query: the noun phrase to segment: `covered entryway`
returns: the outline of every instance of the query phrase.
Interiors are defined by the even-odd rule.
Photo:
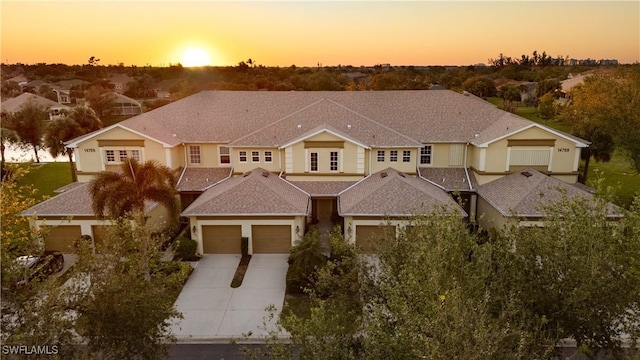
[[[254,254],[261,253],[288,253],[291,247],[291,225],[252,225],[252,238],[253,252]]]
[[[376,241],[390,239],[395,236],[396,227],[392,225],[386,225],[382,226],[374,225],[356,225],[356,247],[365,253],[373,253]]]
[[[241,254],[241,245],[242,229],[241,225],[208,225],[202,227],[203,253],[226,254]]]
[[[80,225],[69,225],[65,226],[47,227],[45,239],[45,251],[58,251],[64,253],[71,253],[75,252],[74,243],[82,234]]]

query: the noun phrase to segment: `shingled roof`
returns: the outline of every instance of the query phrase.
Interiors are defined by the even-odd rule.
[[[258,216],[265,215],[308,215],[310,199],[309,195],[277,175],[261,168],[257,168],[243,175],[229,178],[210,188],[201,195],[183,212],[181,216],[250,215]]]
[[[181,192],[196,191],[203,191],[217,183],[231,176],[232,172],[232,168],[213,168],[205,167],[201,168],[195,167],[186,167],[178,180],[176,189]]]
[[[16,97],[6,100],[1,103],[2,110],[12,113],[20,111],[28,103],[33,103],[46,109],[49,109],[53,107],[60,108],[69,108],[68,106],[60,104],[56,102],[38,95],[30,93],[23,93]]]
[[[504,216],[509,217],[513,216],[527,218],[544,217],[543,207],[566,197],[570,199],[578,197],[591,201],[594,196],[582,187],[572,185],[542,173],[534,169],[526,169],[520,172],[514,173],[488,183],[478,186],[477,193]],[[617,217],[622,215],[621,209],[611,203],[608,210],[610,216]]]
[[[62,192],[58,195],[39,203],[24,211],[21,215],[26,216],[95,216],[92,207],[93,202],[89,190],[90,183],[87,182],[83,183],[73,183],[60,189]],[[145,204],[145,213],[158,206],[159,203],[147,201]]]
[[[356,181],[291,181],[291,183],[309,194],[313,197],[319,197],[323,196],[332,197],[338,196],[338,194],[356,183]]]
[[[338,211],[341,216],[354,216],[358,215],[375,216],[408,216],[418,213],[423,213],[435,210],[442,206],[458,212],[463,216],[467,215],[462,208],[451,199],[448,194],[434,185],[422,179],[406,175],[392,168],[388,168],[369,176],[342,192],[339,197]]]
[[[117,126],[143,134],[168,146],[175,146],[183,143],[206,142],[229,143],[233,146],[281,146],[320,128],[327,128],[346,138],[359,142],[367,146],[418,146],[423,143],[453,142],[464,143],[470,142],[483,143],[512,133],[535,123],[504,111],[479,98],[450,91],[426,91],[375,91],[295,92],[204,91],[121,122]],[[72,145],[93,135],[70,141]]]
[[[464,168],[445,168],[421,167],[418,169],[420,176],[450,192],[457,191],[469,191],[474,189],[477,185],[474,178],[468,177]]]

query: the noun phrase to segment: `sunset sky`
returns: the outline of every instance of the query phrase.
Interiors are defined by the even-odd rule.
[[[618,59],[622,64],[640,61],[640,1],[612,2],[474,1],[470,2],[454,1],[357,1],[353,2],[323,1],[272,2],[222,1],[11,1],[1,0],[1,62],[6,63],[52,63],[85,64],[90,56],[98,57],[103,65],[113,64],[166,66],[180,62],[214,65],[235,65],[250,58],[260,65],[271,66],[360,65],[387,63],[395,65],[466,65],[486,62],[500,53],[514,57],[537,50],[553,56],[561,55],[573,58]]]

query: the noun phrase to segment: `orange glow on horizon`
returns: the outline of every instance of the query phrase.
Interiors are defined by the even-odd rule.
[[[512,57],[544,51],[550,56],[567,56],[578,59],[616,59],[622,63],[640,62],[640,1],[576,2],[521,1],[499,2],[492,1],[338,2],[328,1],[306,2],[227,2],[205,0],[195,1],[102,1],[92,0],[68,2],[54,0],[42,1],[1,1],[1,61],[7,63],[51,63],[86,64],[90,56],[100,58],[103,65],[111,64],[165,66],[169,64],[227,66],[252,58],[257,64],[268,66],[362,65],[369,66],[382,63],[397,65],[466,65],[484,63],[502,53]],[[199,53],[184,55],[188,48],[199,49]]]

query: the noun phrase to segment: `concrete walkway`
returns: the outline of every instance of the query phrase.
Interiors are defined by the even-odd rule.
[[[230,285],[241,257],[240,255],[224,254],[206,254],[198,263],[175,303],[178,310],[185,316],[171,327],[179,342],[224,342],[233,339],[244,339],[246,334],[251,334],[248,340],[264,337],[269,331],[262,328],[268,314],[264,309],[273,304],[279,313],[283,306],[286,283],[287,254],[261,254],[253,255],[241,286],[233,289]],[[266,328],[274,329],[273,321]]]

